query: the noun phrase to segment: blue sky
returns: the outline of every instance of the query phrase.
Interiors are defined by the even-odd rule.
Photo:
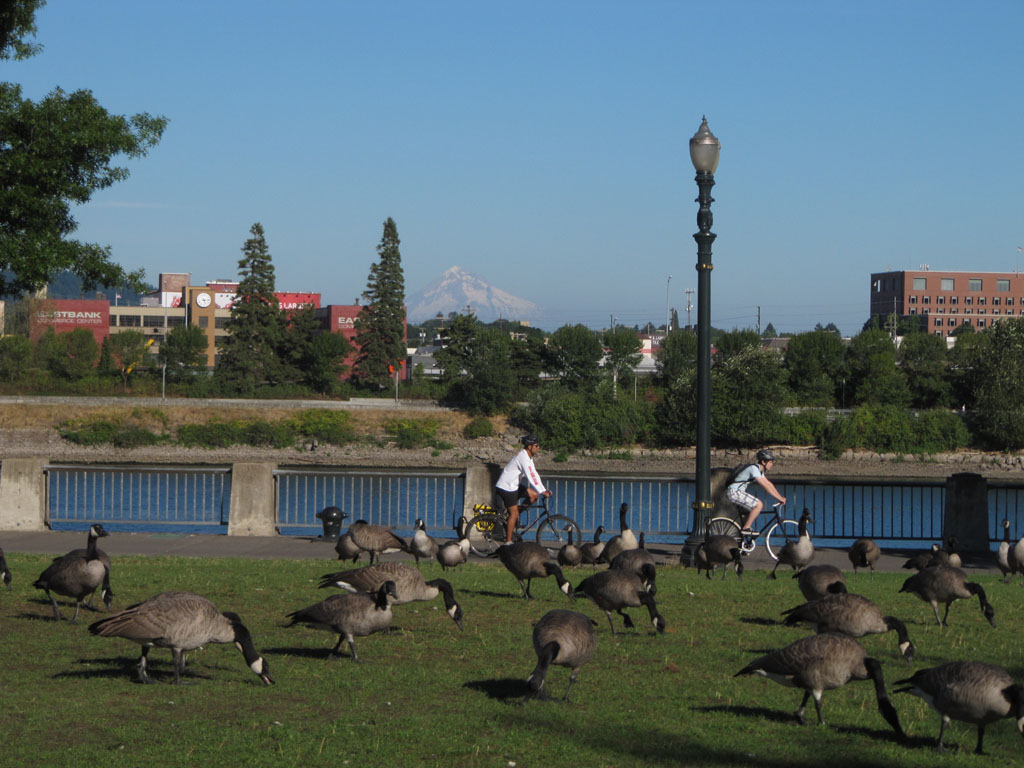
[[[757,320],[794,333],[831,322],[855,334],[868,315],[869,272],[909,268],[1012,270],[1020,267],[1024,170],[1024,3],[927,1],[615,2],[600,0],[496,2],[185,0],[173,2],[50,0],[36,18],[43,53],[25,62],[2,62],[0,79],[21,83],[26,97],[41,98],[54,87],[90,89],[111,112],[164,114],[171,120],[163,140],[148,157],[130,164],[132,176],[76,210],[80,238],[112,246],[115,260],[155,281],[159,272],[191,271],[194,282],[236,277],[240,249],[254,221],[263,223],[281,291],[320,291],[325,303],[349,303],[363,291],[387,216],[398,223],[407,293],[417,292],[454,264],[545,308],[536,323],[549,330],[578,321],[594,327],[664,321],[667,297],[686,323],[687,288],[696,290],[696,189],[687,144],[705,114],[723,146],[715,187],[711,324],[724,328],[754,327]]]

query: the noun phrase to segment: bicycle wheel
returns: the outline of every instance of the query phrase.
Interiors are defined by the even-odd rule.
[[[774,523],[768,529],[765,538],[765,546],[771,558],[776,561],[779,559],[779,552],[788,542],[797,540],[799,537],[799,526],[796,520],[785,519],[780,522]]]
[[[707,523],[707,536],[724,535],[733,538],[739,542],[741,539],[741,528],[732,518],[724,517],[716,517],[710,519]]]
[[[490,513],[483,513],[477,515],[470,520],[465,530],[465,534],[469,541],[471,551],[481,557],[492,557],[496,555],[499,547],[504,543],[506,532],[506,518],[502,515]]]
[[[564,545],[568,543],[570,529],[572,530],[573,542],[577,545],[581,544],[581,533],[577,524],[570,517],[562,515],[549,515],[539,524],[536,535],[536,542],[546,548],[557,551]]]

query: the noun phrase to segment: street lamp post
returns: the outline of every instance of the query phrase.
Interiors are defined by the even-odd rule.
[[[697,221],[699,232],[693,235],[697,245],[698,300],[697,369],[696,478],[694,510],[694,537],[703,537],[705,521],[712,515],[711,487],[710,422],[711,385],[710,322],[710,278],[712,267],[712,244],[717,236],[710,231],[713,224],[711,190],[714,185],[714,173],[719,162],[720,142],[710,131],[705,117],[696,133],[689,141],[690,156],[696,172],[696,181],[699,192]]]
[[[670,317],[669,313],[670,299],[670,282],[673,276],[669,275],[667,278],[666,289],[666,311],[665,334],[667,336],[669,331],[669,327]]]

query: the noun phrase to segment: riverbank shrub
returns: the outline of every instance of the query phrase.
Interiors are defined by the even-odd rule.
[[[165,436],[153,432],[142,425],[118,418],[97,417],[64,422],[58,426],[58,434],[64,439],[82,446],[110,445],[120,448],[136,448],[155,445],[165,441]]]
[[[356,441],[356,435],[351,414],[345,411],[310,409],[301,411],[291,419],[291,423],[297,434],[303,437],[337,445],[343,445]]]

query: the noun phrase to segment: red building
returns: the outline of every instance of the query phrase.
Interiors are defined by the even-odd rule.
[[[42,300],[30,320],[30,338],[35,344],[48,326],[52,327],[57,334],[66,333],[82,328],[91,331],[97,343],[101,345],[110,333],[110,304],[105,300],[82,300]]]

